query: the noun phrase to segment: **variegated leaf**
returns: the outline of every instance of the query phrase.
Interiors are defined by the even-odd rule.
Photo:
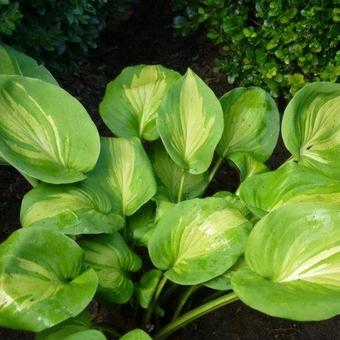
[[[83,261],[83,253],[80,247],[72,240],[63,234],[43,228],[31,228],[16,230],[0,247],[0,326],[37,332],[53,326],[67,319],[78,315],[91,301],[96,291],[98,279],[93,269],[84,270]]]
[[[136,294],[139,301],[140,306],[146,310],[149,306],[151,302],[158,285],[159,282],[162,277],[162,273],[161,271],[156,269],[152,269],[143,274],[139,283],[136,288]]]
[[[98,158],[100,149],[99,136],[96,128],[84,108],[76,99],[60,88],[40,80],[18,76],[2,76],[0,78],[0,153],[3,158],[21,172],[45,182],[57,184],[77,182],[86,178],[85,173],[91,170],[95,165]]]
[[[189,69],[183,77],[178,80],[171,86],[161,104],[157,122],[157,127],[164,145],[170,156],[180,168],[193,174],[199,174],[205,172],[211,163],[215,148],[222,135],[223,129],[223,115],[220,103],[212,91],[194,72]]]
[[[104,98],[100,106],[100,113],[105,123],[115,135],[122,137],[138,137],[151,141],[160,138],[156,128],[156,121],[160,104],[162,99],[170,85],[180,77],[180,74],[159,65],[139,65],[125,68],[117,78],[108,84]]]
[[[34,78],[40,79],[55,85],[59,85],[57,82],[52,75],[43,65],[39,65],[34,59],[16,50],[5,44],[0,43],[0,75],[19,75]]]
[[[108,301],[120,304],[126,303],[131,297],[134,291],[134,287],[133,283],[129,277],[127,272],[135,272],[139,270],[142,264],[141,260],[127,245],[119,233],[113,234],[106,234],[94,236],[86,239],[80,240],[79,243],[85,254],[85,262],[96,271],[99,281],[98,295],[102,298]]]

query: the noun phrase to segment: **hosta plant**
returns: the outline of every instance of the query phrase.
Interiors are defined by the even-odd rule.
[[[281,128],[282,138],[291,155],[278,169],[270,170],[266,164],[276,145],[280,128],[280,117],[276,104],[267,92],[257,87],[236,88],[218,99],[207,85],[190,69],[183,75],[158,65],[143,65],[128,67],[108,86],[99,110],[104,121],[113,133],[112,137],[101,137],[83,106],[59,86],[49,72],[30,58],[2,44],[0,51],[0,152],[3,164],[15,167],[34,187],[23,198],[20,214],[21,227],[0,245],[0,327],[35,332],[38,340],[120,338],[126,340],[163,339],[190,322],[216,309],[239,299],[253,308],[273,316],[301,321],[327,319],[340,313],[340,85],[324,82],[309,84],[296,94],[284,111]],[[239,186],[234,194],[224,188],[208,197],[214,177],[223,161],[239,171]],[[110,322],[104,324],[95,311],[97,305],[109,308]]]

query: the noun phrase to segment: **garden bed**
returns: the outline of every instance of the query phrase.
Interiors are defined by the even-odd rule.
[[[185,39],[180,39],[172,37],[172,13],[167,1],[144,1],[119,31],[109,23],[107,29],[103,32],[99,48],[91,53],[88,58],[80,62],[79,71],[69,74],[63,74],[55,75],[62,86],[82,102],[92,116],[102,135],[112,135],[102,122],[98,114],[98,105],[102,98],[107,82],[114,78],[125,66],[137,64],[160,64],[178,71],[183,72],[189,66],[208,83],[217,95],[222,95],[230,88],[225,79],[224,75],[217,76],[212,72],[211,65],[216,52],[200,33]],[[335,339],[339,338],[340,330],[340,317],[317,323],[301,323],[273,318],[252,310],[241,303],[237,302],[208,315],[174,335],[172,339],[236,339]],[[19,217],[20,203],[23,196],[30,188],[26,181],[12,168],[0,167],[0,213],[2,226],[1,233],[1,240],[5,239],[9,234],[19,226]],[[236,172],[224,165],[212,185],[211,191],[224,190],[234,191],[238,181]],[[287,154],[280,142],[269,163],[271,167],[275,168],[287,158]],[[0,339],[31,339],[33,335],[7,330],[0,330]]]

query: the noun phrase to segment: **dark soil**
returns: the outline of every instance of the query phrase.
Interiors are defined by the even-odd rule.
[[[106,83],[114,78],[125,66],[144,63],[149,64],[160,64],[184,72],[189,66],[204,79],[219,96],[225,93],[230,87],[226,82],[226,75],[217,75],[212,72],[211,66],[217,51],[210,43],[205,40],[204,35],[199,32],[194,36],[186,39],[174,38],[171,25],[172,15],[169,5],[170,1],[162,0],[146,0],[141,2],[130,17],[118,31],[114,23],[109,23],[102,35],[98,50],[93,51],[86,59],[79,62],[79,70],[73,73],[56,75],[60,84],[83,103],[96,123],[102,135],[112,135],[102,122],[98,114],[98,105],[104,94]],[[269,317],[252,309],[238,302],[212,313],[174,335],[171,339],[194,340],[222,340],[226,339],[241,340],[271,340],[276,339],[295,340],[331,340],[340,339],[340,317],[320,322],[301,323]],[[14,230],[19,226],[19,215],[21,199],[30,187],[17,171],[9,167],[0,167],[0,214],[2,227],[0,237],[2,241]],[[238,180],[236,172],[224,165],[217,176],[213,186],[212,190],[235,190]],[[269,163],[272,168],[276,168],[286,159],[288,155],[280,141]],[[0,329],[0,340],[34,339],[31,334],[15,332],[10,330]]]

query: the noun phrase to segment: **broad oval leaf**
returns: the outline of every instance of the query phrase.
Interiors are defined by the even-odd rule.
[[[210,88],[192,71],[189,68],[185,75],[178,80],[170,87],[161,104],[157,122],[157,127],[162,140],[165,147],[170,156],[179,167],[193,174],[199,174],[205,172],[211,163],[216,146],[221,137],[223,130],[223,115],[220,103]]]
[[[245,244],[251,225],[239,211],[230,207],[226,200],[219,198],[207,198],[205,199],[196,199],[179,203],[168,211],[161,217],[151,238],[148,245],[150,257],[154,265],[159,269],[165,271],[164,275],[173,282],[185,285],[192,285],[202,283],[220,275],[233,265],[243,252]]]
[[[85,311],[80,314],[74,318],[65,321],[55,326],[37,334],[36,340],[96,340],[104,340],[106,339],[105,335],[101,332],[92,328],[91,315]]]
[[[110,302],[121,304],[128,302],[134,291],[134,285],[128,275],[129,272],[135,272],[139,270],[142,264],[141,260],[127,245],[119,233],[113,234],[105,234],[93,236],[89,238],[81,240],[78,242],[85,253],[85,262],[96,271],[99,279],[98,296]]]
[[[95,165],[99,155],[100,147],[99,136],[96,128],[84,108],[76,99],[60,88],[40,80],[18,76],[0,76],[0,153],[3,158],[21,172],[45,182],[57,184],[76,182],[86,178],[85,173],[91,170]]]
[[[86,180],[76,185],[52,185],[41,183],[25,195],[21,205],[20,218],[22,227],[33,227],[38,226],[56,230],[69,235],[106,233],[113,233],[124,227],[124,219],[117,213],[110,197],[99,186],[89,185]]]
[[[93,269],[84,270],[83,263],[83,253],[80,247],[71,239],[57,232],[42,228],[31,228],[16,230],[0,247],[0,326],[38,332],[55,325],[69,318],[78,315],[90,302],[96,291],[98,280],[97,276]]]
[[[135,137],[129,138],[101,138],[101,151],[99,159],[95,168],[91,173],[88,181],[96,185],[100,185],[108,194],[112,199],[117,211],[124,216],[129,216],[136,212],[139,208],[153,197],[157,190],[157,185],[154,176],[152,166],[147,156],[139,139]]]
[[[142,308],[147,309],[149,306],[156,290],[159,282],[162,276],[162,272],[161,271],[156,269],[152,269],[145,273],[143,275],[141,278],[139,283],[136,288],[136,293],[139,303]]]
[[[281,166],[277,170],[254,176],[242,183],[239,189],[239,196],[249,209],[257,216],[262,217],[271,210],[275,209],[285,204],[295,197],[301,195],[310,195],[340,192],[340,182],[333,180],[328,177],[294,162],[288,162]]]
[[[152,340],[152,338],[144,331],[140,329],[136,329],[129,332],[122,336],[119,340]]]
[[[288,105],[283,116],[282,127],[282,135],[284,143],[295,159],[304,165],[311,168],[322,172],[328,176],[336,179],[340,179],[340,118],[339,114],[340,98],[340,84],[324,82],[320,82],[310,84],[301,89],[293,98]]]
[[[0,43],[0,75],[20,75],[22,76],[40,79],[55,85],[59,85],[57,82],[52,75],[43,65],[39,65],[34,59],[24,54],[5,44]]]
[[[100,106],[100,113],[105,123],[115,135],[122,137],[139,137],[151,141],[160,138],[156,126],[156,121],[161,101],[166,92],[171,84],[179,78],[180,74],[176,72],[159,65],[139,65],[125,68],[116,79],[108,84],[104,98]]]
[[[263,162],[269,158],[272,153],[277,142],[280,127],[279,122],[279,113],[275,102],[269,94],[261,88],[256,87],[236,88],[225,94],[220,100],[222,106],[224,117],[224,128],[222,137],[218,145],[217,151],[221,158],[231,158],[234,153],[245,153],[249,154],[258,161]]]
[[[321,320],[329,318],[340,313],[340,273],[339,269],[340,259],[340,225],[339,203],[317,202],[305,202],[297,204],[289,204],[271,212],[256,224],[248,239],[245,256],[248,267],[235,272],[231,277],[232,287],[241,300],[253,308],[273,316],[303,321]]]
[[[200,196],[208,185],[208,177],[206,173],[202,174],[194,175],[187,172],[183,173],[183,169],[178,166],[172,159],[166,151],[162,143],[158,141],[153,147],[151,159],[156,174],[159,179],[161,185],[158,190],[170,200],[174,202],[177,202],[178,195],[181,183],[181,177],[184,175],[182,193],[182,199],[191,199]]]

